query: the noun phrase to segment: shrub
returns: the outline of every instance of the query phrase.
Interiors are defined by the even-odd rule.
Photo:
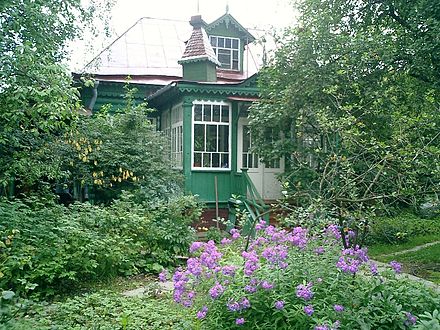
[[[367,237],[368,243],[395,243],[404,242],[413,237],[421,235],[440,235],[440,217],[431,218],[431,219],[422,218],[411,213],[402,213],[393,217],[379,217],[374,220],[372,224],[369,236]]]
[[[296,227],[290,232],[266,225],[262,222],[257,225],[257,235],[251,242],[248,251],[242,251],[246,241],[240,237],[235,229],[231,239],[224,239],[219,247],[212,240],[207,243],[194,242],[189,249],[193,256],[187,262],[187,267],[179,269],[173,275],[175,301],[189,309],[193,316],[194,328],[209,329],[219,328],[226,329],[244,328],[251,329],[409,329],[423,312],[432,312],[440,303],[440,297],[420,284],[396,278],[394,271],[400,271],[398,263],[394,263],[380,273],[374,263],[368,259],[366,250],[357,247],[341,250],[339,229],[335,226],[330,226],[319,235],[312,236],[307,229]]]
[[[49,295],[64,291],[85,281],[105,279],[119,274],[130,275],[142,272],[158,272],[164,267],[175,263],[175,255],[185,252],[193,238],[193,231],[189,225],[200,212],[197,201],[192,197],[180,197],[163,203],[152,210],[131,201],[131,195],[126,195],[115,201],[108,207],[77,203],[67,207],[50,202],[43,204],[36,200],[18,201],[0,201],[0,232],[14,237],[7,242],[7,237],[0,249],[0,287],[22,295],[32,290]]]

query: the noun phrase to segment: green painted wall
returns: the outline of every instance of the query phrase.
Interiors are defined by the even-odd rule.
[[[183,69],[183,76],[184,80],[195,81],[214,82],[217,80],[216,69],[216,65],[209,61],[205,60],[201,61],[182,63]]]

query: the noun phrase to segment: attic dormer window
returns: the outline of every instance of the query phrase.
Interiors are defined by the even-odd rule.
[[[221,63],[221,68],[229,70],[239,70],[239,55],[240,39],[236,38],[225,37],[219,36],[210,36],[210,42],[219,62]]]

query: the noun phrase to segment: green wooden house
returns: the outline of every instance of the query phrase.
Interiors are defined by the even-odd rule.
[[[263,55],[254,35],[240,24],[231,14],[227,13],[208,25],[200,16],[192,16],[190,23],[184,22],[141,19],[91,63],[101,60],[94,72],[88,67],[100,84],[82,94],[85,102],[93,112],[104,103],[121,104],[125,79],[129,74],[132,84],[139,88],[137,98],[145,98],[151,107],[156,109],[155,119],[158,129],[169,135],[172,165],[183,172],[185,191],[199,196],[211,209],[218,203],[219,208],[227,209],[231,195],[260,195],[264,201],[280,198],[280,185],[276,176],[283,171],[283,160],[269,164],[260,163],[258,156],[250,152],[252,140],[248,127],[248,109],[252,102],[258,99],[257,78]],[[145,41],[135,40],[137,36]]]

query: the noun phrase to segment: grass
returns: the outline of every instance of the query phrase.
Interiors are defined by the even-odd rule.
[[[417,251],[409,252],[393,256],[377,256],[376,259],[383,262],[388,262],[395,260],[402,264],[404,272],[420,277],[440,285],[440,243],[427,247],[423,248]]]
[[[379,255],[389,254],[406,250],[408,250],[421,245],[437,241],[440,241],[440,235],[424,235],[422,236],[417,236],[412,238],[408,241],[400,244],[377,244],[369,246],[368,249],[369,255],[372,257],[381,256]]]

